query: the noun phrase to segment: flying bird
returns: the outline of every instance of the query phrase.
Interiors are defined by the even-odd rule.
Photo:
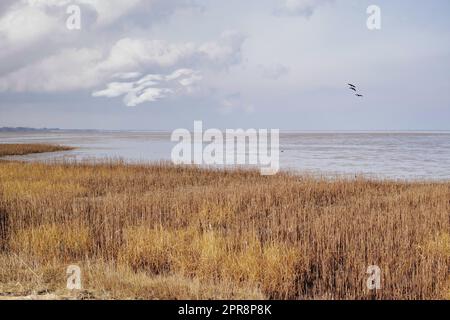
[[[358,97],[363,97],[363,95],[358,93],[356,86],[354,84],[348,83],[349,89],[354,91],[355,92],[357,93],[355,95]]]

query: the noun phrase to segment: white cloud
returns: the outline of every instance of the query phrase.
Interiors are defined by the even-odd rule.
[[[93,95],[95,97],[103,97],[112,98],[121,96],[133,90],[134,84],[133,82],[113,82],[108,84],[106,89],[94,92]]]
[[[41,93],[66,92],[85,90],[94,91],[94,96],[114,98],[123,96],[126,104],[130,106],[171,96],[189,93],[196,88],[202,78],[201,74],[226,69],[230,66],[239,63],[241,59],[241,50],[245,37],[238,32],[232,31],[226,32],[214,41],[196,43],[187,41],[175,42],[147,38],[143,36],[144,25],[133,25],[135,18],[151,12],[151,16],[139,20],[149,25],[153,20],[174,12],[178,9],[196,5],[194,0],[26,0],[11,1],[2,0],[0,7],[0,58],[2,62],[0,69],[0,92],[37,92]],[[71,4],[79,4],[82,10],[82,30],[75,32],[68,31],[66,27],[66,7]]]
[[[180,80],[179,84],[187,88],[199,80],[198,74],[190,72],[191,68],[211,69],[223,68],[238,62],[243,39],[236,34],[226,33],[219,41],[197,46],[191,43],[172,44],[164,41],[154,40],[125,38],[116,42],[105,56],[103,50],[93,48],[75,49],[65,49],[56,54],[12,72],[0,78],[0,91],[40,92],[69,91],[84,89],[91,89],[115,79],[127,80],[139,77],[142,73],[165,72],[176,69],[175,73],[169,75],[168,81]],[[143,85],[148,84],[153,85],[155,81],[162,81],[157,75],[151,74],[140,79]],[[157,96],[156,92],[151,90],[149,97]],[[214,45],[214,50],[210,51],[206,49]]]
[[[131,11],[135,9],[141,4],[145,2],[150,3],[156,2],[153,0],[148,0],[146,1],[140,0],[84,0],[77,0],[74,2],[81,4],[89,5],[94,8],[98,15],[97,23],[102,26],[107,25],[113,22],[119,18],[127,14]]]
[[[47,52],[53,51],[53,53],[69,46],[71,39],[78,41],[85,39],[92,39],[92,34],[99,33],[99,37],[104,36],[100,33],[114,33],[121,28],[130,30],[128,26],[118,23],[122,19],[129,18],[133,15],[145,15],[146,19],[139,20],[148,25],[174,12],[180,7],[186,7],[191,4],[191,0],[67,0],[19,0],[14,2],[9,0],[1,0],[0,9],[0,58],[5,65],[9,59],[13,60],[19,54],[23,58],[36,57],[43,46]],[[82,30],[75,32],[70,32],[66,27],[67,14],[66,8],[73,4],[81,6]]]
[[[195,47],[192,43],[180,44],[170,44],[164,41],[157,40],[137,39],[125,38],[120,40],[113,46],[109,55],[105,61],[100,66],[101,69],[114,70],[124,70],[136,69],[144,67],[169,67],[174,65],[184,58],[193,55],[195,51]]]
[[[15,2],[17,1],[13,0],[2,0],[0,3],[0,15],[1,15],[7,10],[8,10],[11,5]]]
[[[48,92],[67,91],[91,88],[101,82],[102,76],[97,67],[102,58],[102,52],[96,49],[85,49],[65,49],[58,54],[46,58],[34,64],[29,65],[0,78],[0,91],[29,92]]]
[[[138,78],[142,76],[142,73],[138,72],[121,72],[123,73],[118,73],[112,76],[114,77],[112,78],[124,80],[129,80]]]
[[[124,99],[124,103],[129,107],[134,107],[145,102],[154,102],[160,99],[162,99],[173,93],[173,90],[166,88],[146,88],[139,92],[135,91],[131,91],[126,95]]]
[[[107,25],[128,14],[133,10],[136,10],[139,6],[144,4],[150,6],[155,3],[163,0],[125,0],[127,1],[119,0],[20,0],[17,8],[21,10],[26,10],[30,8],[43,11],[54,8],[64,8],[72,4],[93,9],[97,15],[97,25],[102,26]],[[65,10],[60,11],[65,13]]]
[[[231,31],[227,31],[222,34],[220,40],[215,42],[209,42],[202,45],[198,48],[198,52],[203,55],[204,55],[210,60],[222,66],[229,65],[233,64],[237,62],[241,59],[241,51],[242,45],[246,38],[242,33],[232,30]]]
[[[123,101],[126,106],[133,107],[146,102],[152,102],[171,96],[188,94],[192,92],[197,82],[199,82],[202,78],[199,72],[189,69],[179,69],[168,75],[156,74],[149,74],[134,82],[113,82],[108,84],[106,89],[93,92],[92,96],[97,97],[115,98],[118,97],[123,96]]]
[[[21,46],[28,43],[36,41],[43,38],[47,34],[57,27],[58,19],[49,15],[44,11],[37,7],[31,6],[19,6],[15,5],[5,15],[0,18],[0,34],[5,42],[9,45]]]

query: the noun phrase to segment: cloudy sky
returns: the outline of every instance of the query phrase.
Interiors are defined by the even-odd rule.
[[[157,130],[192,127],[194,120],[203,120],[207,127],[232,128],[278,128],[288,130],[450,130],[450,2],[446,0],[415,1],[395,0],[89,0],[1,0],[0,8],[0,126]],[[369,30],[366,25],[369,5],[378,5],[381,9],[381,30]],[[71,4],[81,8],[81,30],[67,29],[68,8]],[[356,84],[365,98],[357,98],[345,87],[348,82]]]

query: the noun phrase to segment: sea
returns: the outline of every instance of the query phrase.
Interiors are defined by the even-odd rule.
[[[380,179],[399,180],[419,180],[450,181],[450,132],[301,132],[287,131],[280,133],[280,166],[281,170],[321,176],[363,176]],[[8,157],[13,160],[35,161],[84,160],[118,159],[131,162],[148,162],[171,161],[172,150],[177,143],[171,141],[171,132],[137,131],[108,131],[56,130],[54,131],[17,132],[0,132],[0,143],[43,143],[58,144],[76,147],[76,150],[60,152]]]

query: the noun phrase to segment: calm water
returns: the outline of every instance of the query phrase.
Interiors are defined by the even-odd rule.
[[[347,133],[339,132],[329,133],[295,132],[281,134],[280,141],[281,148],[280,159],[282,169],[292,169],[310,173],[327,175],[342,174],[361,174],[382,178],[450,180],[450,132],[443,132],[359,133]],[[0,133],[0,143],[51,143],[79,147],[75,150],[67,152],[24,156],[13,158],[28,160],[42,160],[68,158],[77,159],[108,158],[121,158],[133,161],[145,161],[170,160],[171,148],[176,144],[170,141],[170,133],[142,132],[102,132],[63,131],[57,132],[23,133]]]

